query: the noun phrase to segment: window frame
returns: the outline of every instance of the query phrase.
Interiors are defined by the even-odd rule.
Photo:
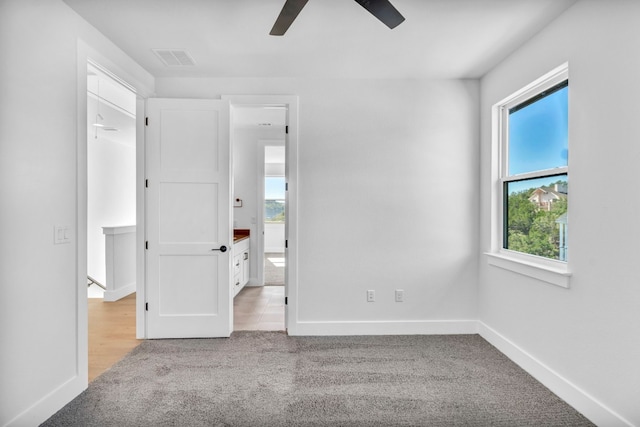
[[[490,251],[486,252],[487,260],[490,265],[511,271],[555,285],[568,288],[571,275],[570,271],[569,256],[566,261],[562,261],[515,251],[504,248],[505,238],[505,219],[504,215],[506,210],[505,189],[509,182],[559,175],[569,175],[569,160],[566,166],[513,175],[508,175],[508,160],[509,110],[538,96],[544,92],[564,82],[569,80],[568,63],[565,63],[492,106],[492,176],[491,199],[492,203],[491,216],[491,246]]]

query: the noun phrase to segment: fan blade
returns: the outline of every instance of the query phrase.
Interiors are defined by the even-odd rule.
[[[286,0],[286,1],[269,35],[275,35],[280,36],[284,35],[305,5],[307,4],[308,0]]]
[[[405,19],[391,3],[387,0],[354,0],[390,28],[393,29],[405,20]]]

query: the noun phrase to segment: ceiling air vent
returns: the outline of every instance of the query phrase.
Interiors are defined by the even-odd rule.
[[[191,56],[186,50],[182,49],[151,49],[160,59],[166,66],[174,67],[189,66],[194,66],[195,62]]]

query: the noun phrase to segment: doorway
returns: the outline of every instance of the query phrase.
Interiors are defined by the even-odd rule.
[[[102,298],[106,301],[116,301],[134,292],[136,277],[135,251],[136,195],[136,93],[111,73],[98,65],[90,62],[87,67],[87,257],[88,293],[90,298]]]
[[[236,132],[241,126],[236,119],[239,108],[284,111],[286,119],[284,133],[287,160],[285,173],[287,186],[285,252],[286,267],[285,271],[284,323],[289,333],[295,333],[296,314],[295,309],[297,276],[296,272],[297,254],[296,202],[297,182],[297,125],[298,97],[288,95],[240,95],[236,96],[222,96],[222,100],[202,99],[148,99],[146,107],[147,126],[145,145],[145,179],[150,183],[146,189],[146,218],[148,249],[143,251],[147,261],[156,259],[165,248],[149,230],[156,230],[149,218],[162,212],[158,203],[159,191],[158,183],[163,182],[161,165],[163,156],[176,152],[184,153],[184,139],[184,131],[188,130],[188,143],[197,145],[190,156],[198,156],[186,162],[183,156],[166,158],[181,164],[180,170],[217,159],[230,159],[234,163],[220,162],[220,173],[199,175],[205,177],[221,178],[225,176],[233,180],[217,186],[223,199],[216,204],[226,220],[213,230],[222,230],[217,239],[206,238],[207,245],[202,247],[209,257],[227,252],[218,258],[232,260],[234,268],[228,270],[221,265],[215,269],[220,275],[229,273],[226,280],[217,280],[218,301],[229,300],[229,307],[226,303],[214,305],[218,314],[197,309],[197,305],[212,302],[211,298],[202,298],[203,291],[197,289],[187,295],[195,304],[196,312],[227,326],[223,332],[206,328],[196,334],[188,327],[177,326],[166,329],[162,337],[203,336],[227,336],[233,329],[234,295],[239,278],[239,287],[258,288],[262,285],[257,278],[257,246],[252,243],[247,250],[246,244],[237,253],[226,246],[237,240],[232,229],[238,231],[237,241],[256,240],[263,246],[263,237],[255,231],[258,221],[257,196],[248,194],[250,186],[255,195],[258,176],[256,172],[257,149],[248,149],[248,156],[253,159],[246,171],[253,171],[253,178],[241,172],[243,168],[236,148],[243,147]],[[152,291],[160,282],[153,276],[158,269],[146,267],[145,305],[149,307],[144,318],[146,338],[160,337],[149,332],[155,321],[152,315],[162,307]],[[164,307],[163,313],[193,311],[193,304],[182,302],[180,307]],[[164,284],[184,281],[184,276],[204,269],[182,269],[186,274],[174,274]],[[218,157],[207,154],[199,155],[200,151],[209,149],[209,139],[222,150]],[[169,213],[184,215],[202,215],[199,209],[172,209]],[[179,196],[184,193],[174,186],[174,192],[165,192],[163,196]],[[194,201],[207,202],[211,198],[206,194],[201,197],[194,193]],[[169,126],[173,131],[163,133],[163,144],[159,143],[161,125],[164,130]],[[165,202],[167,208],[185,205],[182,200],[174,203]],[[252,182],[244,189],[240,182],[247,179]],[[230,292],[219,285],[223,282],[231,286]],[[200,280],[189,280],[190,284],[207,283]],[[183,257],[176,257],[164,261],[182,261]],[[182,289],[174,291],[176,295],[185,293]],[[164,172],[179,170],[171,167]],[[202,186],[203,192],[212,186]],[[172,113],[163,115],[164,109]],[[257,125],[270,126],[264,123]]]
[[[86,245],[87,251],[87,270],[88,348],[89,382],[103,372],[137,345],[135,320],[136,316],[135,292],[136,288],[136,135],[136,94],[132,87],[95,62],[87,61],[87,135],[86,139],[87,213]]]
[[[231,129],[231,139],[233,150],[234,199],[237,203],[234,209],[234,228],[248,228],[251,233],[251,248],[252,256],[251,279],[247,285],[234,299],[234,330],[287,330],[291,333],[289,311],[292,307],[292,297],[295,293],[295,267],[291,262],[296,259],[295,229],[297,169],[295,165],[297,157],[297,96],[222,96],[230,101],[232,122]]]
[[[284,269],[286,188],[285,165],[285,145],[287,118],[287,106],[250,105],[233,108],[231,129],[233,153],[234,234],[242,233],[249,234],[250,268],[248,281],[246,275],[235,285],[234,302],[234,330],[285,330],[285,287]],[[234,250],[243,243],[234,243]],[[274,260],[279,267],[273,265]]]

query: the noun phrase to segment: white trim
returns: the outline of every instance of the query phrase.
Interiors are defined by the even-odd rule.
[[[550,88],[568,79],[568,72],[569,66],[568,62],[566,62],[552,70],[529,84],[508,96],[495,105],[503,107],[507,110],[520,104],[535,95],[531,95],[532,92],[541,92]]]
[[[414,321],[302,321],[294,325],[289,331],[289,335],[306,336],[342,336],[365,335],[443,335],[478,334],[477,320],[416,320]]]
[[[557,168],[538,171],[519,174],[502,177],[502,182],[508,182],[521,181],[535,179],[540,178],[544,178],[568,174],[568,167],[564,166],[565,167],[557,167]]]
[[[5,426],[28,426],[39,425],[45,421],[80,394],[86,387],[81,387],[79,376],[74,376],[68,380],[16,416],[5,424]]]
[[[76,240],[76,287],[77,291],[76,300],[77,304],[76,321],[76,339],[77,347],[76,372],[79,384],[78,393],[88,387],[88,315],[87,274],[88,254],[87,242],[88,200],[88,173],[87,134],[88,130],[87,115],[87,89],[88,74],[87,65],[89,61],[89,56],[94,53],[90,47],[78,39],[77,83],[76,156],[76,228],[75,232]]]
[[[488,264],[497,267],[565,288],[569,288],[571,275],[565,263],[510,251],[504,250],[496,253],[486,253]],[[553,262],[557,263],[557,266],[552,265]]]
[[[135,233],[136,231],[136,226],[134,225],[130,225],[128,226],[108,226],[102,227],[104,236],[105,235],[117,235],[122,234]]]
[[[135,292],[136,292],[136,283],[131,283],[115,290],[105,290],[103,298],[104,302],[113,302],[125,297]]]
[[[503,143],[508,132],[508,123],[507,116],[509,108],[516,106],[539,93],[552,87],[568,79],[568,63],[564,63],[533,82],[493,105],[492,112],[491,137],[492,141],[491,174],[491,218],[490,251],[486,253],[488,264],[534,278],[547,283],[569,288],[569,279],[571,275],[568,263],[508,250],[503,248],[504,218],[503,206],[505,182],[563,174],[568,174],[570,168],[566,166],[543,171],[537,171],[516,175],[508,175],[508,145]]]
[[[141,98],[137,98],[136,105],[136,339],[142,339],[146,338],[146,312],[145,308],[146,296],[146,263],[145,242],[147,238],[146,221],[146,189],[145,185],[146,173],[146,142],[145,127],[146,107],[146,99]]]
[[[264,250],[263,254],[266,253],[279,253],[284,254],[285,252],[282,247],[265,247]]]
[[[550,390],[590,420],[597,425],[612,427],[623,426],[630,427],[634,425],[609,408],[592,396],[511,341],[484,323],[478,321],[478,329],[480,336],[490,343],[506,356]]]

